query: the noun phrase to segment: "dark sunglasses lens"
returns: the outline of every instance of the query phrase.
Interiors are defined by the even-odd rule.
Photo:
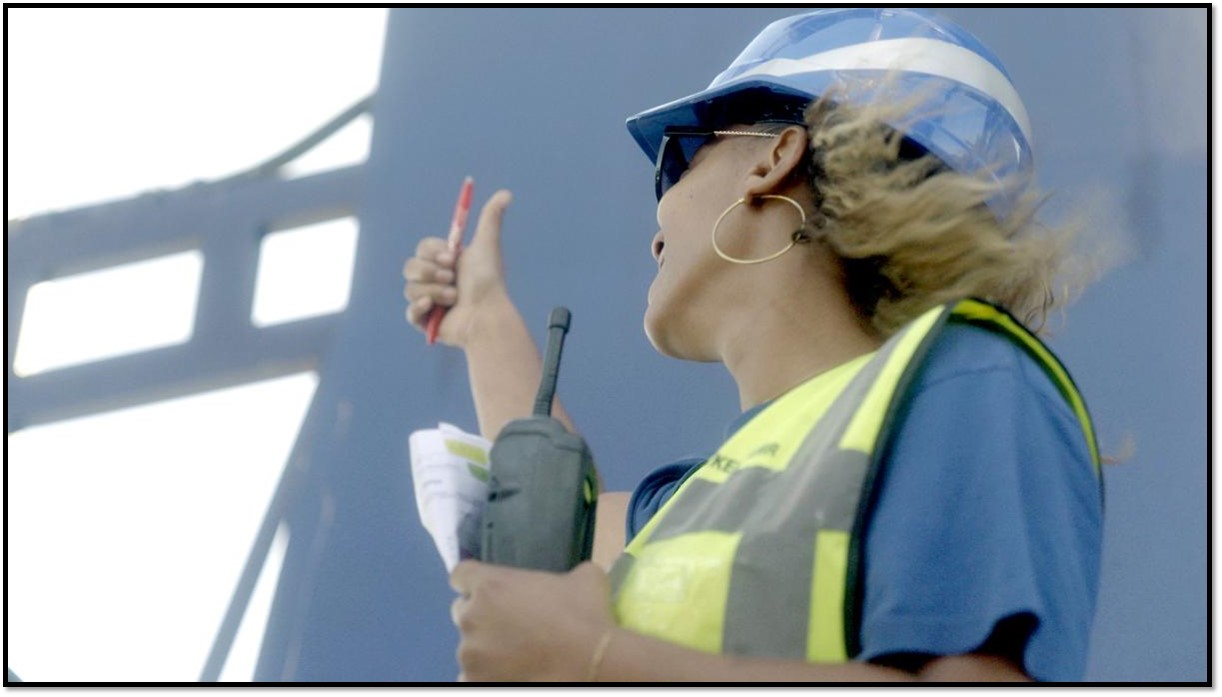
[[[708,136],[698,135],[666,135],[663,140],[656,169],[656,191],[659,201],[666,191],[676,183],[688,168],[693,157],[706,140]]]
[[[656,168],[656,193],[659,200],[678,179],[686,163],[682,162],[681,149],[678,145],[679,137],[667,135],[663,138]]]

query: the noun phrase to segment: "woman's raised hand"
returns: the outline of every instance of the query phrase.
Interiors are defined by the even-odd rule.
[[[409,323],[424,332],[431,309],[443,306],[447,311],[439,327],[438,340],[449,345],[465,348],[478,326],[481,316],[493,311],[508,299],[500,243],[503,214],[512,197],[508,190],[500,190],[493,194],[482,208],[474,235],[456,259],[449,250],[445,239],[438,237],[426,237],[418,244],[415,255],[406,261],[402,272],[406,281],[405,296],[410,303],[406,314]]]

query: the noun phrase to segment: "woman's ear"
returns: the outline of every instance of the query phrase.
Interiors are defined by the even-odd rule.
[[[787,188],[787,181],[800,167],[808,147],[808,137],[806,129],[798,124],[787,128],[776,137],[768,141],[769,147],[758,149],[759,157],[753,165],[745,181],[744,194],[748,201],[762,195],[779,193]]]

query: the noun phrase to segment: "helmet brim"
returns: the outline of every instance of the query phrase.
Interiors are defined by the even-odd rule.
[[[655,161],[666,128],[672,126],[706,127],[717,128],[728,126],[733,121],[791,120],[802,121],[802,108],[812,100],[813,96],[804,90],[783,84],[774,78],[766,79],[747,79],[717,86],[653,108],[630,117],[626,122],[630,134],[651,161]],[[724,106],[731,101],[735,102],[733,109]]]

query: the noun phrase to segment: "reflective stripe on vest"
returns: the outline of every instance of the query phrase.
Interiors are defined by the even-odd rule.
[[[841,663],[860,652],[861,572],[863,562],[859,550],[872,504],[881,454],[903,396],[939,332],[952,314],[969,322],[985,324],[1014,338],[1043,365],[1079,418],[1098,472],[1097,450],[1085,406],[1066,371],[1046,348],[1005,312],[981,301],[966,300],[932,309],[891,337],[880,349],[797,386],[756,415],[693,473],[629,544],[612,569],[613,602],[620,626],[708,652]]]

